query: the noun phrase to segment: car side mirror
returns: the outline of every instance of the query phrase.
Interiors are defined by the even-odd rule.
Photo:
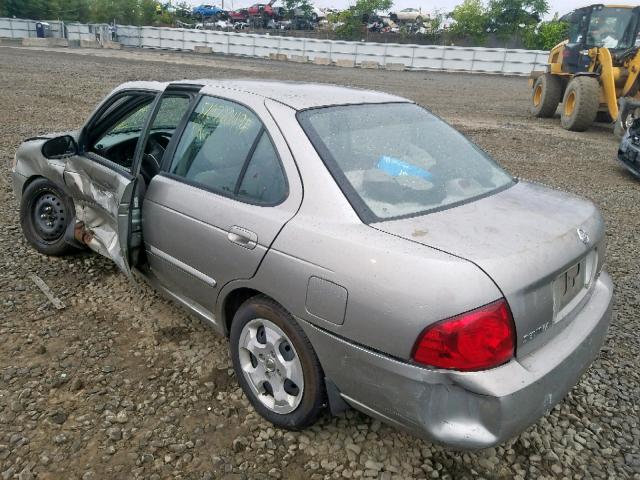
[[[53,138],[45,142],[42,147],[42,152],[43,156],[49,159],[59,159],[69,157],[77,154],[79,150],[76,140],[71,135],[64,135],[62,136]]]

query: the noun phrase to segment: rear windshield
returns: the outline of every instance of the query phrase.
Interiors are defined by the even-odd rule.
[[[426,110],[413,103],[340,106],[307,110],[298,114],[299,121],[322,159],[360,217],[366,223],[418,215],[450,207],[485,196],[512,185],[515,181],[497,165],[490,157],[453,128]]]

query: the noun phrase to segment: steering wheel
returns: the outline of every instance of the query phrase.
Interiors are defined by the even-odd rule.
[[[158,133],[156,134],[151,134],[148,138],[142,160],[141,168],[140,172],[147,184],[149,183],[152,177],[159,172],[169,139],[162,134]]]

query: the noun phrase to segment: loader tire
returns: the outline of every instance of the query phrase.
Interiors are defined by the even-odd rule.
[[[532,96],[532,104],[531,111],[534,116],[540,118],[548,118],[553,117],[562,98],[562,81],[559,77],[547,73],[537,78],[534,84]]]
[[[568,130],[579,132],[587,130],[595,120],[599,109],[600,101],[600,84],[596,78],[583,76],[573,78],[568,85],[564,95],[561,119],[562,127]]]

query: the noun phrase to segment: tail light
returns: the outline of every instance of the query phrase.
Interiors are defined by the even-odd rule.
[[[415,362],[438,368],[466,371],[474,371],[492,368],[505,363],[513,358],[515,350],[515,327],[506,299],[502,299],[461,315],[441,321],[426,328],[418,338],[414,347],[412,357]]]

